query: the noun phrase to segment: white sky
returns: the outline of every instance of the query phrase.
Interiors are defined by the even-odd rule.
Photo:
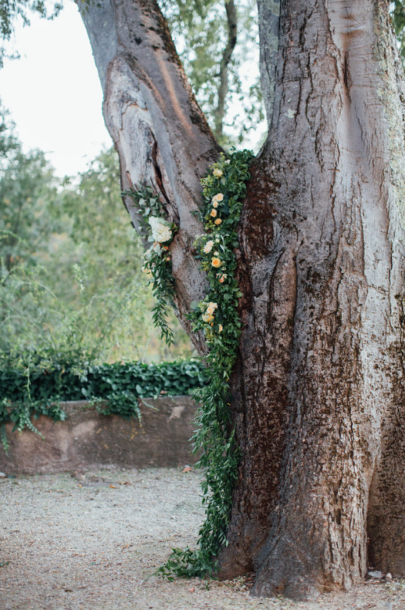
[[[111,147],[111,140],[105,127],[102,115],[102,91],[86,32],[75,3],[70,0],[55,21],[46,21],[32,16],[31,26],[17,29],[14,44],[22,57],[17,60],[6,60],[4,68],[0,72],[0,94],[4,107],[8,109],[17,127],[17,132],[26,150],[37,147],[45,152],[59,175],[73,175],[85,170],[88,161],[94,158],[103,146]]]

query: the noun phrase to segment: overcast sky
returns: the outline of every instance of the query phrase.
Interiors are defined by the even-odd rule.
[[[16,31],[15,45],[21,55],[21,60],[6,60],[5,66],[0,72],[0,93],[4,106],[9,109],[25,148],[38,148],[46,152],[59,175],[73,175],[85,170],[87,163],[105,146],[111,146],[111,141],[102,119],[102,92],[86,32],[74,2],[67,2],[59,17],[50,22],[33,17],[30,27],[20,28]]]

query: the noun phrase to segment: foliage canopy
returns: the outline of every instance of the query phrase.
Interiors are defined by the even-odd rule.
[[[159,359],[170,356],[153,329],[151,310],[154,303],[142,269],[141,247],[120,197],[118,160],[113,150],[102,152],[85,173],[74,179],[57,179],[41,151],[24,153],[5,112],[0,113],[0,144],[4,151],[0,168],[0,355],[13,354],[13,358],[25,362],[39,353],[46,359],[60,360],[91,361],[129,359]],[[170,352],[171,357],[190,355],[189,341],[178,324],[175,328],[176,348]]]

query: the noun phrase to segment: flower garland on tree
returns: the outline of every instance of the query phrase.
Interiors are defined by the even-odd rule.
[[[206,232],[196,240],[196,247],[202,268],[206,271],[210,288],[203,302],[192,304],[194,310],[190,315],[194,332],[203,331],[209,351],[205,359],[207,365],[205,386],[193,393],[201,405],[197,419],[197,431],[193,438],[195,451],[202,453],[198,465],[205,470],[205,479],[202,484],[206,518],[200,529],[197,550],[174,549],[166,564],[157,571],[171,580],[175,576],[203,576],[214,571],[217,566],[216,559],[221,548],[227,544],[227,533],[232,505],[232,492],[236,482],[240,451],[235,440],[229,408],[230,392],[229,379],[235,364],[241,329],[241,322],[237,311],[238,299],[242,296],[235,277],[237,265],[235,250],[238,246],[237,226],[249,178],[249,167],[253,154],[249,151],[239,151],[226,156],[222,154],[218,162],[214,164],[207,177],[202,180],[204,205],[200,216]]]

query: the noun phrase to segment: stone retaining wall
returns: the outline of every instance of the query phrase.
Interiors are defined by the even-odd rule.
[[[126,420],[118,416],[102,416],[86,401],[61,403],[69,418],[63,422],[56,422],[44,416],[33,422],[45,439],[30,431],[11,433],[13,424],[7,424],[7,434],[10,444],[8,456],[0,443],[0,470],[8,474],[31,474],[93,469],[111,466],[132,467],[171,467],[194,463],[197,459],[191,452],[191,444],[189,440],[194,432],[193,424],[197,407],[190,397],[181,396],[145,400],[152,408],[141,403],[142,421]]]

